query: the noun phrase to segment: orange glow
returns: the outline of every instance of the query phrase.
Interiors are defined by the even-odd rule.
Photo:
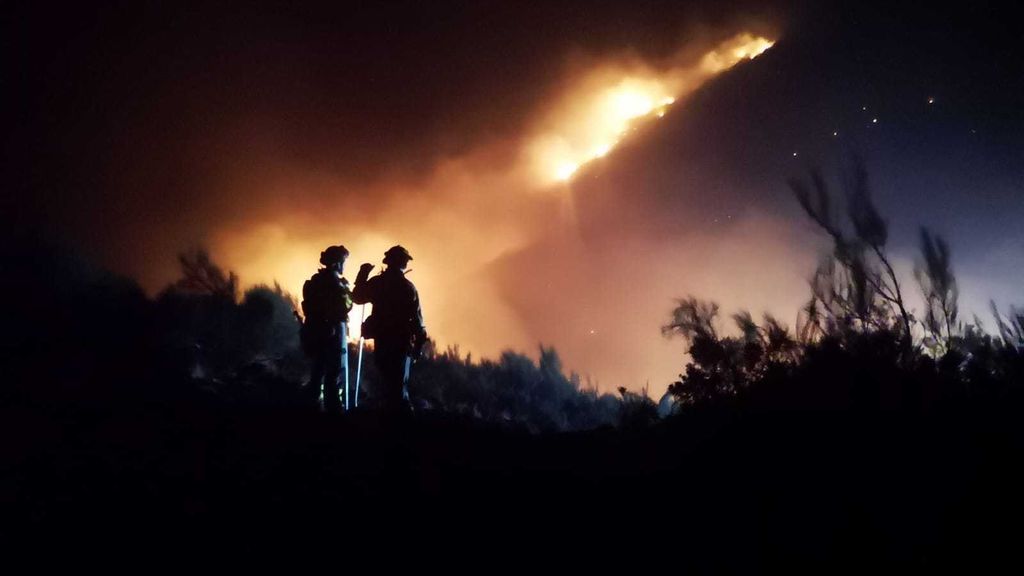
[[[665,62],[649,63],[630,57],[595,62],[568,72],[563,89],[550,101],[540,103],[515,138],[477,142],[467,153],[441,161],[413,180],[383,177],[375,183],[356,187],[339,175],[311,170],[305,165],[270,164],[265,174],[249,172],[227,184],[247,193],[257,186],[267,198],[317,198],[316,205],[272,205],[249,217],[222,224],[209,240],[215,256],[239,274],[244,285],[279,281],[284,289],[300,297],[303,282],[317,269],[317,255],[328,245],[342,243],[352,252],[344,274],[352,281],[362,262],[373,263],[380,271],[382,254],[390,245],[404,244],[414,256],[409,277],[418,287],[428,331],[441,347],[457,344],[476,358],[493,357],[508,349],[531,351],[540,340],[561,350],[567,366],[610,383],[639,388],[644,373],[656,383],[669,381],[678,371],[678,343],[663,342],[657,329],[671,299],[691,275],[666,276],[664,286],[644,296],[645,308],[611,327],[589,314],[577,326],[575,321],[552,324],[548,305],[583,314],[581,305],[552,301],[528,310],[510,303],[507,292],[516,290],[515,281],[500,275],[507,258],[558,233],[569,236],[560,249],[574,251],[572,206],[568,195],[544,193],[562,189],[592,160],[609,157],[643,122],[654,122],[716,74],[767,49],[772,42],[743,33],[706,52],[686,52]],[[543,286],[554,294],[577,290],[576,299],[595,299],[593,309],[616,307],[599,299],[602,293],[586,294],[571,282],[581,271],[561,272],[568,264],[553,260],[528,264],[516,272],[525,279],[550,278]],[[594,344],[598,341],[636,347],[634,363],[624,366]],[[637,258],[633,252],[612,266],[639,275]],[[351,317],[352,338],[358,338],[360,311],[357,306]],[[586,346],[572,339],[572,334],[585,334]],[[695,261],[710,248],[692,253]],[[584,258],[558,253],[573,262]]]

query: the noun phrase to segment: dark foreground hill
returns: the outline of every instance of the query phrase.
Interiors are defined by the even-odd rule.
[[[432,414],[392,423],[370,412],[335,417],[301,410],[242,410],[203,404],[153,404],[133,410],[11,410],[3,416],[3,519],[9,535],[42,535],[64,530],[82,538],[99,534],[198,535],[286,534],[300,530],[359,534],[442,549],[477,550],[479,545],[500,546],[527,557],[558,542],[559,551],[593,558],[610,549],[617,555],[667,555],[673,564],[746,569],[799,564],[848,569],[898,565],[921,568],[977,567],[1010,558],[1021,535],[1024,478],[1019,467],[1023,437],[1017,406],[1005,403],[913,417],[903,413],[752,413],[711,407],[641,431],[603,429],[590,432],[538,435]],[[585,542],[585,549],[569,548],[571,542]]]

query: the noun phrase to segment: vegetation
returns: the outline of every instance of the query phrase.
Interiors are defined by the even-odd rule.
[[[992,304],[998,334],[988,334],[978,319],[967,325],[960,318],[957,286],[947,242],[924,227],[920,233],[920,261],[914,273],[925,304],[920,317],[909,309],[903,286],[887,251],[888,227],[871,198],[865,166],[856,161],[845,185],[845,227],[823,176],[813,171],[808,182],[795,178],[789,183],[807,216],[832,240],[832,250],[822,260],[811,281],[811,298],[801,312],[795,334],[768,314],[760,325],[746,311],[733,315],[739,336],[722,336],[717,325],[718,305],[691,297],[679,300],[662,332],[668,336],[681,336],[687,343],[691,362],[669,390],[682,406],[736,400],[777,407],[838,408],[850,407],[923,409],[981,399],[996,400],[1024,390],[1024,347],[1022,343],[1022,312],[1012,307],[1006,317]]]
[[[90,405],[99,401],[101,390],[117,389],[115,404],[125,400],[124,392],[166,402],[186,395],[202,402],[244,406],[314,409],[313,396],[305,389],[309,366],[299,346],[296,300],[276,285],[252,287],[239,296],[237,277],[220,269],[203,250],[180,256],[182,276],[151,300],[132,282],[100,273],[74,273],[82,263],[46,248],[42,259],[27,263],[23,278],[36,280],[26,292],[38,299],[38,311],[25,320],[22,360],[35,357],[38,366],[60,366],[45,359],[57,356],[69,361],[64,374],[70,388],[58,394],[57,387],[36,385],[37,380],[25,382],[18,393],[35,398],[39,405],[57,403]],[[630,409],[620,396],[598,393],[596,387],[585,385],[578,374],[565,374],[557,351],[541,345],[538,362],[518,352],[506,351],[498,359],[480,361],[461,355],[457,347],[439,352],[430,344],[416,366],[410,388],[418,409],[443,412],[535,432],[593,429],[617,424]],[[362,401],[371,403],[375,378],[372,344],[364,351]],[[66,278],[68,283],[56,287],[46,284],[51,274]],[[357,351],[353,344],[349,352],[354,372]],[[61,349],[76,351],[71,359],[60,355]]]

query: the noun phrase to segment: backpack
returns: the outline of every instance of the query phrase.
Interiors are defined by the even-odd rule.
[[[345,281],[336,279],[326,271],[319,271],[303,284],[303,299],[301,304],[304,320],[301,325],[299,334],[302,347],[308,354],[312,354],[326,338],[333,334],[336,322],[344,322],[347,318],[345,299],[347,288]]]
[[[303,299],[301,303],[302,312],[305,319],[305,323],[318,322],[325,320],[327,316],[327,301],[329,297],[326,288],[330,287],[320,278],[322,274],[318,272],[309,279],[304,282],[302,293]]]

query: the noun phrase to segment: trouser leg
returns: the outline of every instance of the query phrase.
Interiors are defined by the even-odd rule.
[[[378,397],[382,409],[389,411],[402,411],[408,407],[408,395],[406,390],[408,377],[407,361],[408,355],[403,347],[382,342],[375,348],[375,357],[380,379]]]
[[[341,407],[339,395],[339,388],[338,383],[340,372],[340,352],[332,348],[327,355],[327,365],[326,374],[324,380],[324,387],[323,394],[325,411],[330,413],[339,412]]]
[[[337,392],[334,397],[339,398],[339,405],[343,407],[347,410],[349,407],[348,400],[348,396],[351,392],[349,377],[348,331],[347,330],[347,324],[342,324],[340,328],[339,340],[335,354],[338,362],[338,377],[335,379]]]
[[[347,335],[344,324],[332,337],[325,355],[324,401],[325,411],[330,412],[341,412],[343,399],[341,396],[348,373]]]
[[[314,403],[319,404],[323,384],[326,373],[326,363],[327,355],[324,350],[319,350],[312,358],[311,373],[310,380],[307,389],[309,396]]]

